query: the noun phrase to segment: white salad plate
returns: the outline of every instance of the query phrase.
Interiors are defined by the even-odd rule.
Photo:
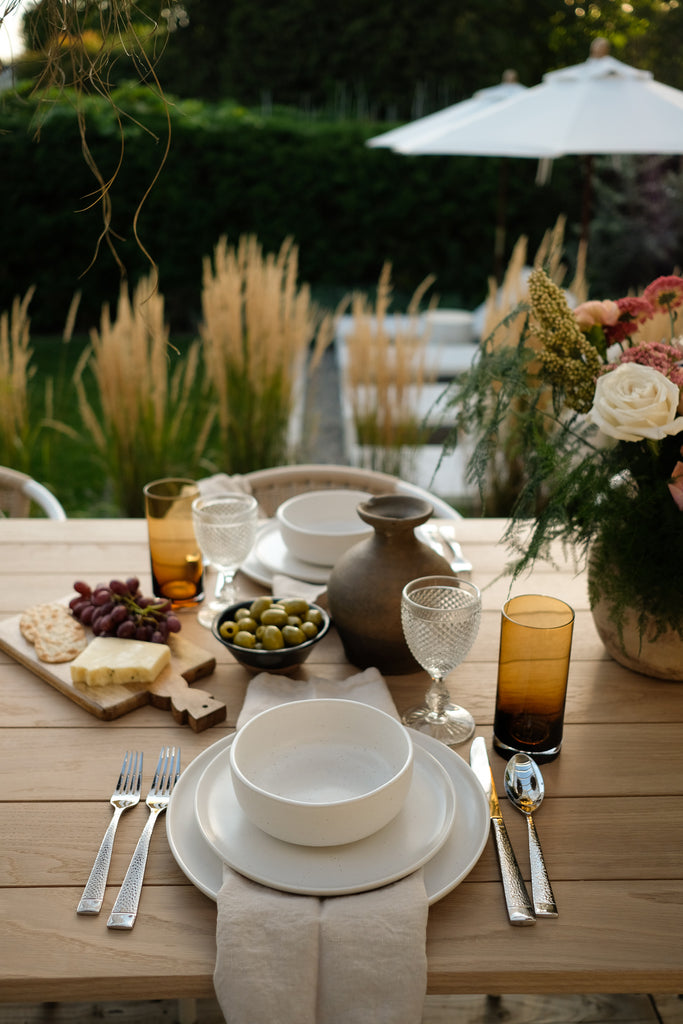
[[[326,583],[332,568],[307,563],[295,557],[287,548],[282,537],[278,523],[274,520],[268,520],[259,529],[255,543],[249,555],[240,568],[242,572],[253,580],[265,586],[271,586],[274,573],[282,574],[301,581],[311,583]]]
[[[424,750],[416,749],[412,781],[404,804],[398,815],[380,830],[363,839],[337,846],[307,846],[286,842],[269,835],[251,822],[240,808],[232,785],[228,751],[220,751],[202,774],[195,792],[195,814],[202,832],[217,856],[226,864],[250,879],[280,890],[307,895],[330,896],[355,893],[376,888],[405,876],[424,864],[445,842],[454,820],[456,805],[454,789],[447,774],[439,762]]]
[[[488,837],[489,827],[488,805],[481,787],[469,766],[458,754],[440,742],[411,730],[415,748],[429,753],[445,770],[455,794],[455,817],[443,843],[423,864],[425,886],[430,904],[442,898],[466,877],[480,858]],[[219,771],[223,754],[226,774],[229,748],[233,738],[233,734],[221,739],[197,756],[183,772],[174,788],[166,815],[166,830],[172,854],[186,877],[204,894],[215,901],[222,884],[224,860],[202,831],[195,809],[195,803],[214,801],[210,780],[214,774],[207,771],[215,762],[214,771]],[[368,862],[366,878],[372,873],[376,876],[387,875],[385,862],[380,870]],[[360,890],[378,887],[390,880],[386,878],[371,885],[364,884]],[[281,853],[282,847],[297,848],[273,839]],[[425,773],[435,785],[436,777],[425,769]],[[327,877],[326,887],[334,886],[334,881]],[[201,798],[198,791],[206,772]],[[326,848],[338,852],[346,848]]]

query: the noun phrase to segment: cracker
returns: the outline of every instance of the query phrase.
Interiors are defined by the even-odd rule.
[[[33,644],[38,634],[41,620],[53,621],[61,617],[61,613],[54,611],[62,606],[55,604],[39,604],[28,608],[20,617],[19,626],[21,632],[27,641]]]
[[[37,605],[26,610],[20,620],[20,629],[24,637],[34,645],[39,660],[49,663],[57,663],[71,661],[87,646],[87,637],[83,625],[76,620],[64,605],[54,603]]]

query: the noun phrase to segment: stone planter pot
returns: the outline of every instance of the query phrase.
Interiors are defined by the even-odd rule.
[[[599,635],[606,649],[612,658],[629,669],[651,677],[673,681],[683,681],[683,640],[677,632],[669,630],[655,638],[655,624],[650,624],[641,638],[639,631],[638,616],[634,611],[627,611],[621,638],[618,628],[613,619],[610,606],[604,600],[600,600],[592,606],[593,619]]]

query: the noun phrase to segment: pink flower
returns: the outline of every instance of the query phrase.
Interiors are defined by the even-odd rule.
[[[633,362],[653,367],[678,384],[683,383],[683,377],[681,377],[681,368],[677,365],[681,357],[680,351],[670,345],[658,342],[652,342],[634,346],[628,349],[619,356],[618,363]]]
[[[673,275],[658,277],[644,290],[643,297],[659,310],[667,310],[670,314],[673,309],[683,304],[683,278]]]
[[[671,479],[668,483],[669,490],[679,510],[683,511],[683,462],[679,461],[674,467]]]
[[[623,341],[637,330],[640,324],[651,318],[655,313],[655,308],[650,301],[644,298],[632,297],[627,297],[616,300],[619,310],[619,317],[614,325],[606,324],[604,326],[606,336],[610,344]]]
[[[619,308],[617,302],[610,300],[597,301],[592,300],[580,304],[573,311],[575,317],[581,330],[588,331],[593,325],[615,325],[619,317]]]

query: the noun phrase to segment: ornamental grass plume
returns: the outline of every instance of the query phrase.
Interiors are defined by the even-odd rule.
[[[77,435],[70,427],[56,418],[54,412],[54,380],[47,377],[41,394],[32,384],[35,378],[35,367],[32,363],[33,353],[30,341],[30,321],[28,310],[35,289],[31,286],[22,299],[15,298],[10,312],[0,313],[0,464],[40,478],[49,486],[58,487],[59,481],[49,479],[58,461],[51,456],[55,432],[72,439]],[[68,340],[78,299],[77,295],[71,305],[63,339]]]
[[[164,299],[158,291],[153,290],[151,279],[141,279],[131,301],[126,284],[121,287],[115,321],[111,320],[108,306],[103,307],[99,330],[91,329],[90,343],[81,356],[74,372],[74,380],[82,422],[89,433],[105,468],[119,513],[129,516],[142,516],[144,509],[142,489],[148,481],[166,476],[195,476],[199,474],[215,414],[203,394],[199,348],[195,342],[182,359],[171,347],[164,317]],[[96,401],[89,399],[94,381]]]
[[[229,247],[225,236],[220,238],[212,258],[205,257],[203,265],[201,343],[202,359],[217,407],[221,469],[232,474],[278,465],[292,456],[288,427],[307,374],[314,371],[333,336],[334,316],[321,314],[311,300],[309,286],[298,286],[298,250],[290,237],[284,241],[277,255],[265,255],[255,235],[240,236],[237,247]]]
[[[488,292],[485,304],[481,336],[489,345],[516,345],[525,329],[528,310],[529,287],[527,269],[528,238],[522,234],[515,244],[501,284],[491,277],[488,283]],[[534,267],[543,266],[554,284],[561,285],[566,275],[566,268],[562,260],[566,217],[560,216],[551,230],[546,231],[534,256],[533,263]],[[574,277],[568,286],[569,293],[580,303],[587,296],[587,285],[585,277],[586,255],[586,245],[583,241],[579,246]]]
[[[429,432],[422,422],[420,400],[424,385],[436,375],[425,364],[429,333],[420,322],[420,307],[424,296],[434,281],[434,276],[427,277],[416,289],[408,305],[406,324],[390,331],[387,320],[392,301],[391,264],[386,261],[380,273],[374,307],[365,294],[356,291],[351,298],[352,327],[346,338],[346,361],[344,387],[350,404],[361,454],[358,460],[363,467],[398,474],[413,451],[426,440]]]
[[[27,311],[35,289],[32,285],[22,299],[15,297],[10,312],[0,313],[0,464],[26,472],[29,467],[31,422],[28,395],[29,384],[35,373],[35,367],[31,366],[32,352],[30,341],[30,319]]]

